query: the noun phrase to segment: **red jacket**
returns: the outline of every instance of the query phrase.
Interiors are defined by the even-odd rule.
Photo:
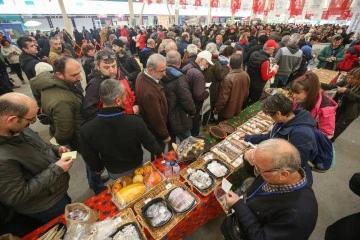
[[[146,46],[146,39],[147,35],[145,33],[141,35],[139,41],[139,49],[141,50],[145,48]]]
[[[357,67],[359,59],[357,56],[357,54],[346,53],[345,55],[345,59],[337,64],[337,69],[341,71],[350,71],[352,68]]]
[[[319,94],[318,99],[316,103],[314,108],[310,111],[310,113],[316,121],[318,125],[318,129],[330,138],[331,137],[333,136],[335,128],[335,124],[336,110],[338,106],[336,102],[332,99],[325,96],[321,94]],[[299,104],[294,101],[294,109],[298,108]],[[325,98],[327,99],[322,99]]]

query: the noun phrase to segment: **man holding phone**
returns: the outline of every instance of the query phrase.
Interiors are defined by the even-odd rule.
[[[38,134],[29,128],[30,124],[35,123],[38,109],[36,102],[31,98],[19,93],[8,93],[0,97],[0,170],[1,174],[0,183],[0,203],[9,209],[21,214],[36,219],[39,223],[44,224],[63,213],[65,206],[71,202],[71,200],[67,193],[70,177],[68,173],[73,164],[73,160],[69,157],[60,158],[62,154],[69,151],[66,147],[50,145],[44,142],[38,135]]]

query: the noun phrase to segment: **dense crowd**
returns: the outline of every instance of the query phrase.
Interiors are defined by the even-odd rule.
[[[334,141],[360,114],[360,38],[354,38],[354,33],[346,34],[346,27],[330,25],[314,26],[286,24],[258,24],[239,26],[186,26],[131,28],[127,27],[75,30],[72,35],[58,28],[48,36],[40,31],[26,34],[17,40],[17,46],[0,33],[1,52],[0,57],[0,137],[0,170],[3,174],[0,180],[0,208],[2,217],[0,230],[22,235],[40,224],[46,223],[63,212],[65,205],[72,201],[67,193],[69,185],[69,171],[74,161],[70,158],[61,158],[62,152],[78,151],[84,159],[89,187],[97,194],[105,190],[103,173],[106,169],[111,180],[127,175],[143,163],[143,147],[150,152],[153,160],[172,149],[172,144],[192,136],[197,136],[210,125],[230,119],[240,114],[243,109],[261,100],[263,111],[276,122],[270,133],[261,135],[245,135],[244,140],[258,145],[258,149],[246,152],[244,159],[245,168],[257,178],[243,197],[230,192],[227,197],[228,204],[235,210],[235,214],[225,220],[221,228],[226,239],[308,239],[315,226],[317,218],[317,203],[312,187],[313,182],[311,161],[319,157],[318,134]],[[341,71],[340,79],[329,84],[320,83],[318,76],[309,70],[316,60],[318,68]],[[49,133],[59,145],[48,145],[28,126],[38,119],[49,128]],[[34,99],[12,91],[18,87],[8,74],[7,67],[25,84],[23,71],[28,79]],[[270,87],[289,89],[292,93],[292,99],[279,93],[269,96],[263,90]],[[343,234],[343,225],[335,224],[327,229],[326,239],[333,239],[339,232]],[[327,44],[319,53],[312,51],[312,46],[319,43]],[[336,95],[332,99],[323,90],[333,91]],[[82,85],[82,68],[85,73],[86,83]],[[354,224],[354,218],[345,223]],[[352,187],[358,185],[355,178]]]

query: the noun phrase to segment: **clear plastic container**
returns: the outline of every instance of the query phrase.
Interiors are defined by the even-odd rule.
[[[166,165],[165,174],[164,172],[165,178],[168,183],[172,181],[171,180],[173,176],[172,177],[173,173],[172,166],[171,167],[170,162],[167,162]]]
[[[175,179],[179,179],[180,171],[180,167],[178,163],[174,163],[176,164],[172,167],[173,174],[173,178]]]

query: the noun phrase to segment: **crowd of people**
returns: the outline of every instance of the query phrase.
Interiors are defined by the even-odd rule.
[[[3,174],[0,180],[0,213],[9,218],[1,219],[0,233],[4,230],[21,235],[61,214],[71,200],[67,193],[69,185],[69,173],[74,160],[60,157],[63,152],[78,151],[84,159],[89,187],[97,194],[105,189],[102,173],[106,170],[111,180],[128,174],[143,163],[143,147],[151,153],[152,160],[172,149],[172,143],[197,135],[209,125],[230,119],[240,114],[243,109],[263,99],[262,110],[276,122],[270,134],[244,136],[244,140],[258,145],[258,149],[248,151],[244,157],[246,169],[257,174],[256,180],[243,197],[231,192],[227,195],[227,203],[235,210],[235,214],[225,220],[221,228],[226,239],[308,239],[314,229],[317,218],[317,203],[312,187],[313,181],[310,163],[319,153],[315,128],[333,141],[360,115],[360,39],[346,33],[346,27],[281,24],[274,25],[264,24],[245,26],[189,26],[185,25],[166,29],[161,26],[145,28],[122,26],[118,28],[75,30],[72,36],[64,30],[56,29],[47,36],[39,30],[19,38],[16,46],[1,34],[0,84],[0,169]],[[310,63],[318,58],[318,68],[343,71],[335,84],[321,84],[317,75],[308,70]],[[34,99],[13,91],[16,86],[7,71],[8,65],[25,85],[22,70],[30,83]],[[59,145],[47,145],[29,126],[38,119],[49,128],[49,133]],[[264,90],[268,87],[287,88],[293,93],[293,100],[279,93],[265,98]],[[312,46],[318,43],[329,43],[317,56],[312,50]],[[336,92],[334,100],[321,90],[331,90]],[[343,230],[332,226],[332,232]],[[81,47],[80,54],[73,51]],[[81,61],[75,60],[81,55]],[[86,78],[82,77],[82,68]]]

